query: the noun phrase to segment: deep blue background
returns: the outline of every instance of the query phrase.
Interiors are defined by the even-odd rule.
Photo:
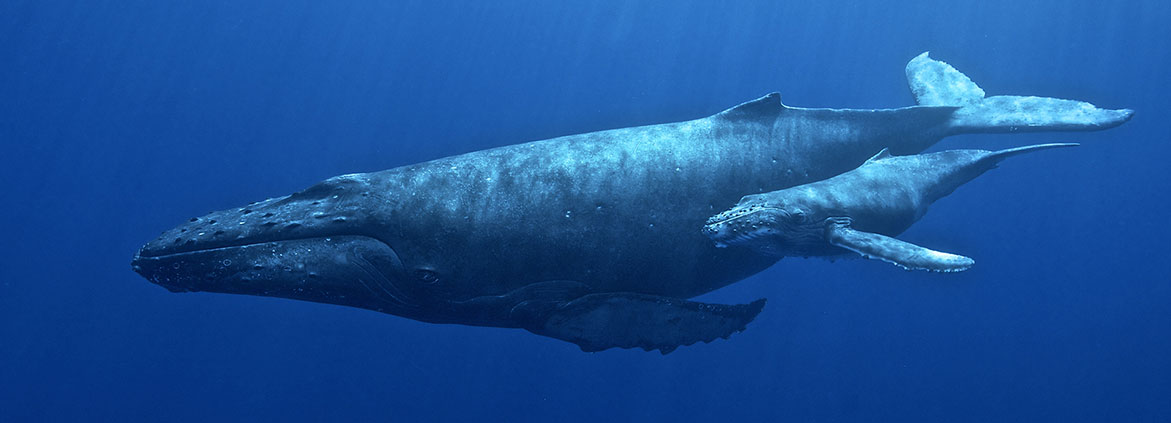
[[[0,421],[101,420],[563,420],[1030,421],[1171,421],[1171,274],[1167,258],[1169,177],[1168,84],[1171,3],[1071,1],[890,2],[717,2],[471,1],[303,1],[7,0],[0,4],[0,224]],[[670,355],[621,350],[586,355],[573,345],[513,330],[426,324],[358,309],[257,297],[169,293],[130,272],[128,261],[138,246],[190,216],[295,191],[335,174],[378,170],[473,150],[578,132],[701,117],[775,90],[791,105],[867,108],[911,105],[903,74],[905,62],[924,50],[958,67],[992,94],[1037,94],[1137,109],[1136,119],[1117,129],[1094,133],[953,137],[935,147],[999,147],[1051,141],[1082,141],[1083,147],[1011,160],[943,201],[903,238],[977,258],[977,268],[958,276],[907,273],[877,262],[786,259],[770,270],[703,298],[719,302],[771,301],[748,330],[725,341],[683,348]]]

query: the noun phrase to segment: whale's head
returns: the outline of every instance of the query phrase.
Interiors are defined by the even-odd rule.
[[[720,247],[736,246],[752,248],[763,254],[782,256],[793,255],[808,255],[817,250],[824,248],[824,217],[819,213],[820,208],[805,196],[784,190],[761,194],[744,196],[735,207],[711,217],[703,228],[703,232]]]
[[[327,180],[300,192],[194,218],[164,233],[141,248],[132,260],[133,270],[152,282],[176,292],[202,291],[279,297],[360,307],[423,320],[434,320],[433,316],[422,315],[438,281],[440,271],[418,266],[417,247],[394,237],[386,211],[369,205],[383,203],[367,175],[344,175]]]

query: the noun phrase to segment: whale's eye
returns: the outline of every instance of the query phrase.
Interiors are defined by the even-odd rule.
[[[427,269],[416,269],[414,273],[416,278],[420,281],[427,284],[435,284],[439,282],[440,278],[438,274],[434,271]]]

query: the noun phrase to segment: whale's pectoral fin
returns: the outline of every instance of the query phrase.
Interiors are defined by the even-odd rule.
[[[979,103],[985,98],[985,92],[968,77],[945,62],[931,59],[928,52],[924,52],[910,61],[906,66],[905,71],[912,93],[918,104],[928,106],[965,106]]]
[[[994,96],[983,99],[980,103],[963,107],[954,112],[951,122],[951,129],[958,133],[993,132],[1057,131],[1082,131],[1112,128],[1125,122],[1131,118],[1133,111],[1128,109],[1101,109],[1088,102],[1031,96]]]
[[[546,302],[519,304],[512,312],[519,318],[530,322],[525,328],[535,333],[575,343],[584,351],[591,352],[614,348],[641,348],[648,351],[657,349],[665,355],[680,346],[693,344],[699,341],[709,342],[717,338],[725,338],[744,329],[762,309],[765,299],[760,299],[749,304],[733,305],[708,304],[666,297],[634,293],[601,293],[586,295],[571,301],[553,304]]]
[[[877,259],[891,263],[908,270],[924,270],[940,272],[957,272],[967,270],[974,264],[974,260],[964,256],[936,251],[883,235],[855,230],[849,227],[848,221],[840,220],[830,223],[827,227],[827,239],[831,244],[857,253],[867,258]]]
[[[524,327],[526,323],[524,319],[525,315],[518,313],[518,310],[535,310],[542,307],[551,308],[588,294],[591,289],[586,285],[575,281],[565,280],[556,280],[533,283],[501,295],[477,297],[463,301],[449,303],[447,306],[453,314],[458,315],[462,321],[470,321],[483,325],[509,327]]]
[[[985,98],[985,92],[965,75],[946,63],[931,59],[926,52],[911,60],[906,67],[906,75],[913,94],[919,104],[925,106],[943,106],[960,107],[954,113],[950,122],[950,130],[954,133],[1043,131],[1076,131],[1106,129],[1122,124],[1131,118],[1133,111],[1128,109],[1102,109],[1086,102],[1034,96],[995,96]]]

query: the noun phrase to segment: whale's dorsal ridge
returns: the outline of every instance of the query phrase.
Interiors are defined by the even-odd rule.
[[[738,120],[768,118],[776,117],[779,113],[788,108],[781,103],[781,95],[777,92],[773,92],[757,99],[740,104],[717,114],[715,117],[731,120]]]

